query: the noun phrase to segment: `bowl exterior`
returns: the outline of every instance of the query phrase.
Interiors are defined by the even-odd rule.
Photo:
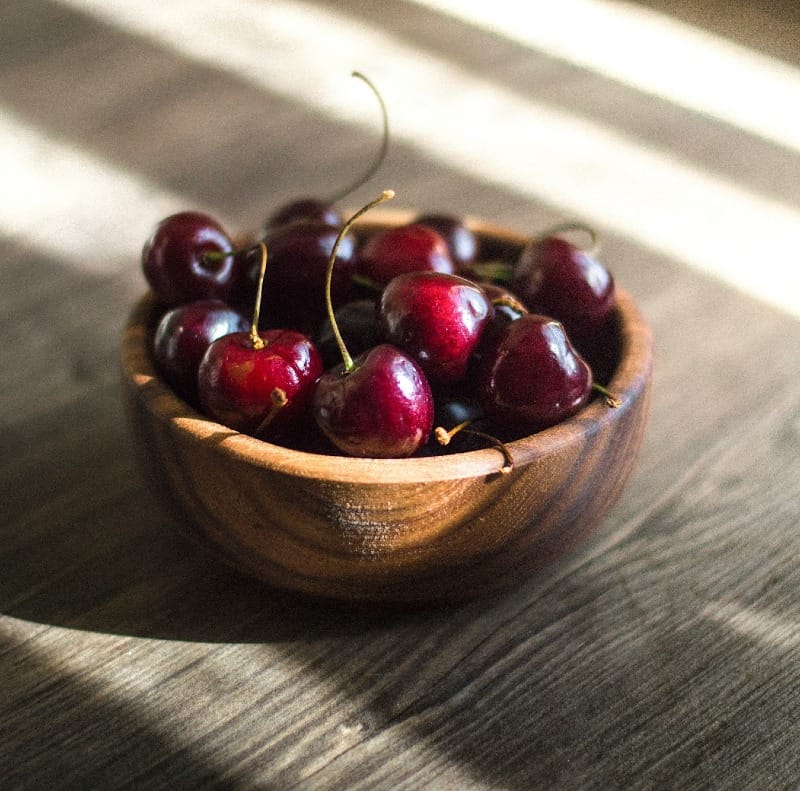
[[[153,367],[149,346],[156,307],[150,297],[142,300],[132,314],[123,339],[122,374],[125,409],[140,465],[151,487],[185,533],[235,568],[280,587],[341,600],[385,602],[442,602],[466,599],[522,580],[567,551],[598,526],[621,493],[633,469],[645,433],[650,397],[652,344],[649,330],[630,297],[623,292],[620,299],[621,361],[609,385],[624,399],[616,410],[597,399],[575,417],[548,430],[509,444],[515,463],[510,474],[500,474],[502,457],[493,449],[414,460],[358,460],[304,453],[274,446],[237,433],[198,414],[164,385]]]

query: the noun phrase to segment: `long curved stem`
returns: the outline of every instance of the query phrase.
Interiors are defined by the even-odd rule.
[[[395,194],[393,190],[384,190],[380,196],[367,204],[355,213],[344,225],[337,236],[330,256],[326,272],[325,291],[326,306],[329,320],[335,338],[344,362],[345,371],[349,373],[354,367],[354,363],[347,349],[336,322],[331,296],[332,275],[336,259],[341,242],[356,220],[376,206],[385,201],[392,199]]]
[[[465,420],[448,430],[441,426],[435,428],[434,435],[438,443],[443,446],[447,446],[456,435],[460,433],[470,434],[485,440],[498,450],[503,455],[504,463],[500,470],[501,474],[508,474],[513,470],[514,464],[513,458],[507,446],[499,439],[485,432],[475,429],[471,427],[472,420]]]
[[[600,247],[598,232],[590,225],[577,221],[566,221],[553,226],[535,235],[534,239],[536,240],[569,232],[579,232],[587,234],[591,243],[588,248],[581,248],[588,256],[594,256],[598,254]]]
[[[356,179],[352,183],[341,189],[327,199],[327,203],[332,204],[336,203],[362,186],[373,177],[385,160],[388,149],[390,132],[389,127],[388,112],[382,96],[372,81],[359,71],[354,71],[351,76],[361,80],[368,86],[377,99],[380,106],[382,121],[382,142],[379,150],[367,169]]]

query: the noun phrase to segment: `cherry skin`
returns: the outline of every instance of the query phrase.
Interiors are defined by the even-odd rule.
[[[593,379],[591,369],[572,345],[561,323],[548,317],[537,314],[527,314],[509,324],[495,343],[492,354],[482,359],[477,378],[477,397],[487,416],[503,427],[536,431],[555,424],[579,411],[587,402],[591,394]]]
[[[410,456],[427,442],[433,427],[434,403],[430,386],[419,366],[399,349],[387,344],[380,344],[354,359],[352,369],[348,371],[343,363],[323,374],[314,390],[312,412],[321,430],[339,450],[351,456],[379,458],[401,458]]]
[[[265,234],[264,241],[269,251],[269,263],[264,282],[263,312],[268,318],[269,326],[294,328],[306,334],[312,334],[326,314],[325,284],[328,262],[340,229],[319,221],[300,221],[274,229]],[[342,239],[337,251],[335,268],[331,285],[331,296],[334,306],[343,303],[349,290],[355,266],[356,245],[354,236],[346,234]],[[257,256],[252,256],[249,276],[252,283],[257,282],[259,267]]]
[[[317,198],[308,197],[294,200],[283,205],[267,218],[264,229],[269,230],[298,221],[309,221],[320,222],[335,227],[341,227],[344,221],[342,215],[332,204]]]
[[[211,343],[227,334],[245,331],[249,325],[248,320],[240,313],[219,300],[200,300],[172,308],[164,314],[156,327],[153,343],[154,358],[157,366],[166,381],[176,393],[192,404],[197,403],[197,377],[200,361]]]
[[[304,417],[315,384],[322,371],[322,362],[318,351],[308,337],[295,331],[274,329],[259,332],[261,347],[254,343],[252,333],[240,332],[227,335],[213,342],[204,355],[198,371],[198,395],[204,411],[219,422],[235,430],[275,441],[282,441],[293,432]],[[276,401],[276,396],[282,393],[287,401],[281,408]]]
[[[431,228],[440,234],[447,244],[450,255],[457,270],[463,269],[474,263],[479,258],[480,246],[479,241],[475,234],[466,226],[462,220],[452,215],[439,213],[420,214],[414,221],[415,224],[421,224]]]
[[[432,272],[413,272],[396,276],[383,290],[379,305],[378,318],[384,338],[389,342],[403,349],[417,361],[432,384],[448,384],[458,382],[464,378],[473,352],[493,312],[493,306],[484,291],[470,281],[455,275]]]
[[[194,211],[186,211],[169,216],[157,224],[142,250],[142,266],[145,277],[161,303],[171,306],[201,299],[218,299],[228,302],[232,301],[243,280],[240,257],[230,254],[234,249],[231,238],[217,221],[205,213]]]
[[[455,269],[446,241],[442,236],[430,227],[419,224],[409,224],[392,228],[376,233],[367,240],[359,251],[357,269],[358,273],[379,284],[385,284],[398,275],[414,271],[429,271],[453,274]]]
[[[530,310],[554,317],[563,323],[573,342],[582,350],[590,346],[593,337],[599,336],[608,322],[616,304],[614,279],[604,265],[591,255],[557,235],[531,241],[525,246],[515,266],[511,286]]]

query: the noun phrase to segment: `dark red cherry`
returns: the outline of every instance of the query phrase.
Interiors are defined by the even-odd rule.
[[[446,241],[441,235],[428,226],[416,224],[395,227],[376,233],[366,240],[358,255],[357,271],[374,282],[385,284],[400,274],[416,271],[428,271],[454,274],[455,268]]]
[[[344,221],[342,215],[332,204],[320,199],[308,197],[297,199],[283,205],[267,218],[264,229],[269,230],[298,221],[313,221],[336,227],[341,227]]]
[[[317,221],[300,221],[271,230],[263,237],[269,251],[269,264],[264,281],[262,313],[266,316],[269,326],[294,328],[307,334],[312,334],[326,314],[325,285],[328,262],[340,229]],[[349,290],[355,265],[355,237],[347,233],[342,239],[338,249],[331,284],[331,298],[335,306],[343,302]],[[259,267],[258,255],[252,255],[250,273],[250,282],[257,282]]]
[[[312,412],[321,430],[340,451],[352,456],[382,458],[399,458],[411,456],[428,441],[433,425],[434,403],[429,384],[419,366],[398,348],[382,343],[353,360],[353,367],[348,371],[344,363],[323,374],[316,386],[312,404]]]
[[[357,356],[380,342],[375,299],[359,299],[347,302],[335,310],[335,320],[344,342],[350,354]],[[342,360],[340,349],[330,319],[326,318],[314,338],[321,355],[326,369],[334,366]]]
[[[201,405],[207,414],[230,428],[266,439],[279,440],[293,431],[304,417],[315,383],[322,371],[321,357],[308,337],[295,331],[274,329],[259,332],[260,343],[254,343],[252,333],[240,332],[224,336],[210,345],[200,364],[198,375],[198,392]]]
[[[460,218],[447,214],[435,213],[421,214],[413,221],[417,224],[426,225],[439,233],[444,239],[447,244],[451,258],[457,270],[464,269],[479,259],[480,245],[478,238],[472,230],[468,228]]]
[[[515,266],[511,286],[530,310],[554,317],[563,323],[573,342],[582,350],[590,346],[592,339],[601,333],[615,307],[615,288],[613,279],[606,267],[593,256],[564,239],[555,235],[531,241],[525,246]]]
[[[165,305],[172,306],[201,299],[218,299],[230,302],[241,286],[242,274],[239,256],[225,254],[233,252],[233,243],[221,225],[209,215],[194,211],[187,211],[169,216],[157,224],[142,250],[142,266],[145,277],[159,300]]]
[[[535,431],[552,425],[574,414],[586,404],[591,393],[593,379],[591,369],[572,345],[561,323],[548,317],[536,314],[527,314],[509,324],[494,345],[492,354],[484,356],[478,371],[477,396],[487,416],[502,426]]]
[[[248,330],[249,322],[243,315],[219,300],[200,300],[175,307],[165,313],[156,328],[153,341],[154,359],[159,370],[168,384],[179,395],[194,405],[197,400],[197,379],[199,364],[205,352],[212,342],[227,334]]]
[[[470,281],[455,275],[432,272],[412,272],[395,277],[385,288],[380,299],[378,317],[383,337],[389,342],[403,349],[417,361],[432,383],[454,383],[464,378],[472,354],[493,311],[492,305],[484,291]]]

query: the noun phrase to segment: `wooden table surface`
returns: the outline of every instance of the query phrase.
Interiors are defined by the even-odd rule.
[[[800,114],[800,20],[795,3],[715,2],[426,3],[64,0],[5,0],[0,7],[0,237],[0,789],[314,788],[555,789],[598,788],[796,789],[800,775]],[[283,199],[332,190],[349,180],[377,148],[380,121],[374,101],[349,73],[360,68],[384,89],[394,135],[381,174],[349,199],[354,207],[389,186],[398,205],[476,215],[531,234],[565,217],[584,219],[600,228],[605,262],[639,302],[655,333],[656,366],[650,427],[639,465],[619,504],[586,544],[521,586],[456,608],[395,613],[321,605],[244,579],[183,543],[140,479],[121,413],[117,367],[120,333],[130,305],[145,289],[137,254],[152,224],[176,208],[208,208],[235,230],[252,229]],[[490,20],[457,18],[471,6]]]

